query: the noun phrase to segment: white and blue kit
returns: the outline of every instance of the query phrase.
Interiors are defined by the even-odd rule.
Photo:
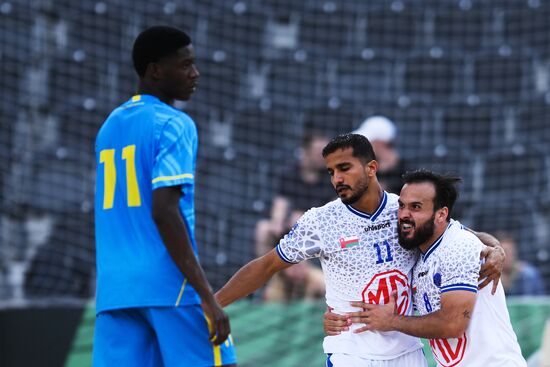
[[[491,295],[491,286],[478,291],[478,280],[481,263],[479,257],[484,246],[475,235],[468,231],[457,221],[451,220],[446,230],[419,259],[413,270],[413,293],[414,305],[420,315],[426,315],[441,309],[441,297],[445,292],[464,291],[477,293],[475,307],[467,330],[460,338],[432,339],[429,342],[433,355],[439,366],[446,367],[478,367],[526,366],[517,339],[510,322],[503,289],[499,282],[496,295]]]
[[[404,250],[398,243],[397,222],[398,196],[384,192],[379,206],[375,212],[371,214],[361,212],[337,199],[321,207],[312,209],[306,212],[291,231],[281,240],[276,249],[280,257],[286,262],[295,263],[312,258],[319,258],[323,269],[326,286],[326,303],[335,313],[342,314],[358,310],[350,305],[351,301],[363,301],[374,304],[386,304],[392,291],[397,291],[399,310],[402,315],[412,314],[411,272],[417,257],[417,250]],[[351,332],[362,325],[352,325],[351,330],[336,336],[326,336],[323,345],[325,353],[331,355],[326,364],[337,366],[370,366],[369,361],[378,366],[401,366],[405,365],[424,366],[426,362],[421,351],[422,345],[418,338],[395,332],[367,332],[356,334]],[[416,358],[414,362],[405,362],[402,358],[411,358],[411,353]]]

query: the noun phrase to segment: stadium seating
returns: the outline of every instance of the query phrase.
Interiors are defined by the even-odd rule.
[[[421,28],[422,12],[420,8],[406,7],[404,2],[379,2],[373,4],[373,8],[369,9],[366,13],[359,14],[357,21],[357,33],[354,43],[354,47],[361,49],[366,48],[373,49],[377,52],[389,56],[397,54],[401,55],[409,53],[419,41]]]
[[[363,57],[359,56],[344,58],[338,62],[337,71],[335,75],[330,75],[330,81],[329,85],[333,90],[333,94],[345,100],[361,106],[368,97],[375,96],[379,102],[388,101],[395,99],[395,82],[393,77],[394,73],[394,60],[375,56],[363,55],[367,57]]]
[[[307,107],[315,103],[318,96],[322,93],[321,88],[321,81],[324,76],[321,63],[307,60],[303,61],[291,60],[277,61],[263,65],[267,79],[267,92],[266,96],[275,107],[298,109]]]
[[[550,44],[550,34],[547,28],[548,20],[550,16],[550,5],[544,1],[510,1],[511,5],[507,6],[504,11],[503,30],[504,41],[514,47],[533,50],[537,53],[548,58],[550,54],[548,45]]]
[[[544,153],[535,146],[530,145],[520,142],[503,142],[503,146],[490,151],[484,159],[483,180],[483,187],[482,191],[485,199],[497,201],[505,199],[506,200],[536,200],[546,186],[546,182],[547,176],[545,171],[546,165]]]
[[[304,129],[318,129],[330,136],[349,132],[357,128],[359,124],[363,121],[365,117],[360,108],[356,107],[348,101],[334,98],[329,101],[329,104],[318,105],[304,111],[303,120]],[[331,101],[335,104],[330,104]]]
[[[492,147],[498,146],[502,143],[504,124],[503,125],[502,113],[499,109],[491,105],[485,104],[474,105],[464,104],[457,104],[448,107],[442,111],[442,138],[446,141],[458,140],[467,147],[477,152],[485,152]]]
[[[475,2],[473,6],[465,7],[460,7],[459,2],[456,2],[450,6],[447,4],[440,4],[433,10],[433,41],[432,45],[442,49],[446,52],[458,55],[464,55],[464,53],[474,53],[482,50],[484,46],[491,45],[492,23],[491,12],[481,7],[485,4]]]
[[[2,215],[12,218],[14,234],[34,212],[91,217],[95,134],[109,111],[136,92],[137,80],[130,58],[133,41],[140,30],[155,23],[180,26],[192,35],[201,76],[198,89],[189,102],[178,104],[197,121],[200,139],[197,185],[197,237],[212,284],[221,285],[237,267],[250,257],[254,222],[267,213],[281,168],[293,158],[303,133],[314,129],[331,135],[352,131],[368,116],[382,114],[392,119],[398,127],[397,147],[408,168],[424,167],[457,172],[464,177],[463,196],[455,214],[490,229],[491,209],[502,201],[522,202],[526,196],[534,198],[528,209],[536,223],[550,221],[550,157],[549,92],[550,6],[546,1],[510,0],[495,2],[460,0],[377,1],[206,0],[174,1],[57,1],[38,2],[8,1],[0,3],[0,175]],[[549,236],[539,229],[529,235],[514,213],[509,224],[527,236],[521,251],[543,253]],[[53,233],[59,237],[34,262],[50,261],[53,268],[62,266],[55,256],[66,236]],[[80,227],[66,243],[89,242],[94,236]],[[14,235],[0,244],[0,248],[25,247],[24,236]],[[71,257],[83,256],[93,266],[94,256],[76,251]],[[39,280],[40,269],[29,284],[51,287]],[[545,264],[543,256],[535,255],[537,264]]]
[[[517,55],[501,55],[488,53],[484,53],[476,58],[475,63],[475,89],[477,94],[488,100],[494,100],[503,103],[514,101],[518,101],[533,89],[529,86],[531,69],[531,64]]]
[[[232,139],[238,152],[248,152],[253,157],[263,157],[267,159],[266,163],[274,162],[274,159],[291,156],[293,150],[299,146],[299,137],[301,132],[295,122],[296,117],[287,110],[263,110],[259,108],[250,108],[236,112],[232,125]],[[268,146],[270,149],[263,149]]]
[[[200,58],[197,62],[197,67],[201,75],[199,81],[199,87],[194,97],[198,102],[215,106],[224,109],[231,109],[235,107],[239,96],[240,86],[244,79],[243,70],[235,60],[226,56],[218,58]]]
[[[505,229],[519,238],[519,256],[535,264],[550,284],[550,22],[550,3],[545,0],[420,0],[344,1],[320,0],[137,0],[132,2],[94,0],[18,1],[0,1],[0,311],[4,302],[49,305],[69,300],[83,304],[93,298],[94,240],[93,226],[94,142],[96,133],[109,112],[136,92],[137,80],[130,55],[135,36],[148,25],[177,25],[191,34],[201,75],[197,91],[190,101],[176,104],[196,120],[200,139],[196,180],[196,237],[201,259],[213,287],[218,289],[242,265],[253,257],[255,222],[268,215],[278,179],[287,177],[289,164],[295,157],[303,134],[316,129],[330,136],[355,130],[369,115],[385,115],[398,125],[397,148],[407,169],[426,168],[457,173],[464,178],[453,216],[474,229],[492,232]],[[230,309],[242,366],[260,365],[290,367],[324,363],[319,343],[322,304],[264,305],[243,302]],[[512,300],[510,311],[525,356],[535,351],[548,308]],[[87,367],[91,349],[93,312],[87,312],[75,353],[85,355],[72,366]]]
[[[33,11],[28,5],[21,2],[5,2],[0,10],[0,57],[4,57],[8,56],[20,62],[28,62],[33,52],[33,45],[31,41],[32,35],[33,15]],[[9,76],[9,74],[1,76]]]
[[[3,148],[0,152],[0,211],[4,212],[5,205],[4,201],[5,191],[5,182],[7,181],[8,173],[12,160],[13,139],[12,141],[13,133],[13,124],[7,122],[16,121],[16,112],[14,108],[10,108],[0,107],[0,121],[4,122],[0,124],[0,144]]]
[[[50,88],[49,92],[52,102],[59,103],[72,104],[78,106],[83,106],[84,101],[88,98],[95,101],[99,97],[105,97],[106,89],[102,83],[105,79],[106,69],[102,68],[102,63],[98,60],[93,59],[82,50],[78,50],[71,55],[57,57],[53,59],[50,75]]]
[[[257,55],[263,39],[266,21],[266,15],[258,11],[253,1],[229,1],[220,7],[208,9],[209,15],[207,20],[203,26],[207,28],[206,52],[211,55],[222,52],[242,62],[246,59]],[[201,46],[200,42],[197,47]]]
[[[434,102],[449,102],[462,76],[463,63],[461,58],[445,56],[437,54],[429,55],[416,55],[407,59],[405,75],[405,93],[413,98],[415,97],[427,103]],[[437,82],[445,79],[445,83]]]
[[[462,218],[468,208],[481,199],[481,181],[480,173],[481,163],[478,157],[469,150],[468,146],[459,141],[448,141],[444,144],[439,144],[434,146],[429,149],[421,149],[414,155],[409,163],[412,169],[422,168],[444,173],[451,173],[460,177],[463,180],[459,186],[459,197],[453,215],[454,218]]]
[[[492,198],[484,199],[471,209],[469,213],[466,213],[463,219],[464,224],[478,231],[485,231],[489,233],[505,232],[510,233],[518,240],[518,257],[534,263],[540,262],[537,258],[537,250],[540,248],[537,236],[537,224],[540,223],[533,201],[522,201],[510,199],[497,201]]]
[[[518,135],[522,137],[524,140],[528,140],[532,139],[542,143],[550,141],[550,132],[548,128],[548,124],[550,120],[550,104],[543,99],[537,99],[525,105],[520,110],[516,127]]]
[[[25,273],[24,290],[27,297],[35,299],[46,298],[87,298],[93,295],[94,273],[94,266],[88,260],[90,256],[94,256],[93,232],[91,228],[92,223],[84,216],[77,215],[69,220],[60,221],[49,240],[38,248],[31,258]]]
[[[300,46],[315,57],[327,58],[328,57],[339,58],[349,49],[354,25],[354,14],[343,11],[335,7],[320,6],[312,8],[308,11],[301,14],[300,27]],[[323,39],[320,43],[318,40],[319,33]]]

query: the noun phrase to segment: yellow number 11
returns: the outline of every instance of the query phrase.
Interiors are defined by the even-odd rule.
[[[122,153],[122,159],[126,161],[126,174],[127,196],[127,203],[129,207],[137,207],[141,206],[141,199],[137,179],[135,164],[135,155],[136,145],[130,145],[123,148]],[[100,152],[100,163],[104,163],[104,190],[103,209],[109,209],[113,208],[116,180],[115,151],[114,149],[105,149]]]

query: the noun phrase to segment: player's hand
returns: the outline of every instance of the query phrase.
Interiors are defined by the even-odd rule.
[[[230,333],[230,325],[228,316],[214,298],[209,302],[203,301],[201,305],[210,322],[209,327],[209,333],[210,331],[209,340],[215,345],[219,345],[223,343],[228,337]]]
[[[481,266],[479,280],[483,280],[483,282],[479,284],[478,288],[481,289],[488,285],[489,283],[493,282],[491,294],[495,294],[501,275],[504,263],[505,258],[505,254],[503,248],[498,245],[493,247],[485,247],[482,251],[480,257],[485,260],[484,264]]]
[[[331,336],[339,335],[343,331],[348,331],[351,324],[347,315],[340,315],[330,312],[333,310],[329,307],[324,314],[324,318],[323,323],[324,331],[326,335]]]
[[[394,319],[398,316],[396,302],[397,296],[397,292],[393,291],[391,295],[388,303],[383,305],[370,304],[363,302],[351,302],[351,305],[363,309],[363,311],[354,312],[349,314],[352,323],[362,323],[366,325],[353,331],[356,333],[360,333],[366,331],[394,331],[393,324]]]

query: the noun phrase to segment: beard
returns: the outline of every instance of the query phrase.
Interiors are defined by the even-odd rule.
[[[358,201],[365,193],[367,191],[368,187],[368,182],[367,178],[362,180],[358,181],[356,188],[357,189],[352,189],[351,187],[347,185],[337,186],[335,189],[337,194],[340,198],[342,202],[343,203],[347,205],[351,205]],[[342,187],[345,187],[349,189],[352,193],[349,197],[345,198],[341,197],[339,193],[338,194],[338,189]]]
[[[417,248],[421,245],[427,241],[433,236],[435,228],[435,212],[430,219],[423,224],[419,226],[413,225],[415,224],[409,221],[399,221],[398,226],[398,232],[399,244],[404,248],[409,250]],[[406,238],[404,234],[401,231],[401,223],[408,223],[414,226],[414,236],[411,238]]]

